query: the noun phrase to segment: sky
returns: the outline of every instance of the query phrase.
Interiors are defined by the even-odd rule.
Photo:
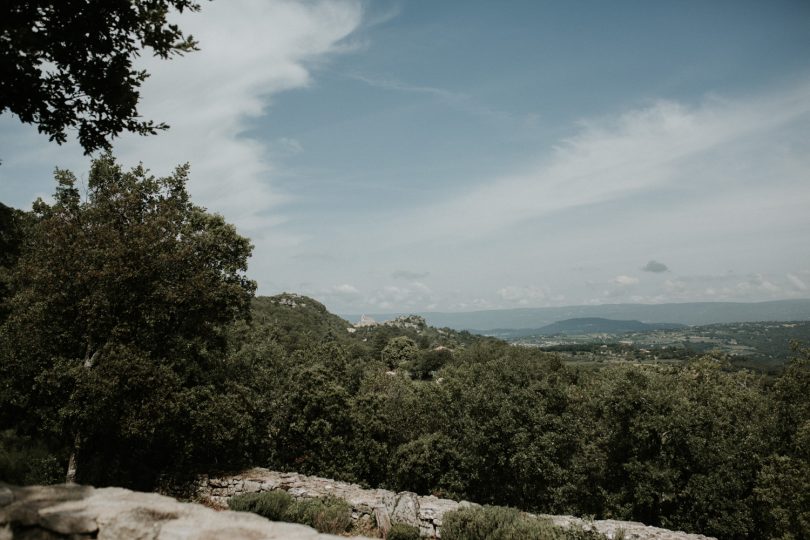
[[[174,15],[179,25],[196,37],[202,50],[167,62],[144,55],[139,63],[152,74],[142,89],[140,111],[145,118],[167,122],[172,128],[154,137],[125,135],[114,142],[114,153],[127,167],[141,162],[156,175],[167,175],[180,163],[190,162],[192,201],[224,216],[255,244],[248,272],[264,296],[286,291],[313,296],[337,313],[447,311],[635,302],[755,301],[810,298],[810,1],[530,1],[324,0],[318,1],[214,0],[197,13]],[[68,168],[84,180],[90,163],[74,140],[60,147],[7,113],[0,116],[0,202],[23,209],[54,192],[53,168]]]

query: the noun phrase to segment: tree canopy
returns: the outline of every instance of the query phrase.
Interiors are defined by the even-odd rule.
[[[97,453],[107,469],[127,454],[118,451],[132,444],[147,454],[139,459],[147,464],[154,455],[171,456],[183,442],[175,439],[187,419],[214,424],[209,411],[197,416],[188,407],[198,410],[216,396],[228,328],[233,321],[247,317],[256,285],[244,276],[252,245],[221,217],[192,204],[186,189],[188,166],[178,167],[171,177],[153,177],[141,166],[125,172],[108,153],[93,163],[84,201],[72,172],[56,170],[57,186],[53,204],[36,201],[31,225],[10,280],[12,294],[6,303],[10,313],[0,330],[1,376],[7,383],[0,391],[3,414],[12,416],[22,432],[48,433],[67,447],[75,436],[87,461]],[[221,426],[213,431],[220,434],[228,430]]]
[[[87,154],[99,149],[110,149],[110,140],[124,131],[151,135],[168,126],[141,118],[138,112],[139,88],[149,74],[133,67],[133,60],[148,48],[158,57],[167,58],[196,49],[196,42],[176,25],[168,22],[169,10],[196,11],[200,5],[192,0],[75,0],[52,2],[37,0],[9,0],[0,7],[0,113],[9,111],[25,123],[36,124],[39,131],[60,144],[66,142],[68,130],[77,129],[78,140]]]

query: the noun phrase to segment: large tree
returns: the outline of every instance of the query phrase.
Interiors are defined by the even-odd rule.
[[[11,278],[12,295],[7,304],[10,314],[0,330],[0,378],[6,383],[0,390],[1,419],[23,431],[49,436],[78,462],[79,478],[101,482],[125,480],[82,473],[82,463],[118,463],[124,475],[131,467],[130,459],[136,455],[140,464],[190,455],[186,446],[195,417],[210,427],[212,409],[203,411],[207,399],[216,398],[225,352],[227,327],[235,320],[247,317],[256,285],[244,276],[252,245],[221,217],[192,204],[186,189],[188,166],[181,166],[170,177],[156,178],[141,166],[126,172],[108,154],[93,162],[84,197],[72,172],[58,170],[55,203],[35,202],[34,218]]]
[[[194,50],[197,44],[176,25],[167,21],[172,8],[178,12],[199,10],[199,4],[192,0],[5,0],[0,6],[0,113],[7,111],[18,116],[22,122],[34,124],[53,141],[60,143],[67,141],[67,131],[75,129],[80,143],[87,154],[102,148],[110,148],[110,140],[124,131],[149,135],[166,128],[165,124],[141,119],[138,112],[139,88],[149,74],[133,67],[133,61],[142,51],[149,50],[158,57],[166,58]]]

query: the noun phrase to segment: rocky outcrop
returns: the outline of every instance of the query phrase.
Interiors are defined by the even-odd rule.
[[[381,532],[386,533],[392,523],[404,523],[418,527],[423,537],[440,538],[441,534],[442,519],[445,513],[459,508],[479,505],[465,501],[461,502],[429,496],[422,496],[409,492],[397,493],[381,489],[364,489],[359,485],[293,473],[282,473],[256,467],[237,475],[213,478],[201,477],[194,489],[196,498],[213,507],[227,508],[227,500],[234,495],[282,489],[297,499],[316,497],[334,496],[346,500],[352,507],[354,520],[374,520]],[[612,539],[622,535],[627,540],[711,540],[706,536],[673,531],[644,525],[640,523],[612,520],[587,521],[571,516],[540,515],[563,527],[578,527],[596,530]]]
[[[372,318],[363,314],[358,322],[353,326],[356,328],[360,328],[377,326],[379,324]]]
[[[270,302],[275,304],[282,305],[293,308],[304,307],[306,306],[305,300],[310,300],[306,297],[295,293],[288,293],[286,292],[270,298]]]
[[[416,315],[408,315],[406,316],[400,316],[384,322],[382,325],[396,328],[405,329],[423,330],[428,327],[426,321],[423,317]]]
[[[17,487],[0,483],[0,540],[24,539],[119,540],[193,540],[255,540],[266,539],[321,540],[340,537],[320,534],[313,529],[302,525],[272,522],[254,514],[238,512],[218,512],[199,504],[182,503],[172,498],[156,494],[135,492],[120,488],[96,488],[74,485]]]

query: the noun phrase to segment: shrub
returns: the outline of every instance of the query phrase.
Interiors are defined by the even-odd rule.
[[[228,500],[228,505],[231,510],[238,511],[243,511],[255,513],[274,521],[287,521],[288,512],[291,506],[296,504],[294,499],[287,492],[280,490],[260,493],[248,493],[235,496]]]
[[[328,497],[320,499],[307,499],[296,502],[288,508],[287,521],[305,524],[310,526],[322,533],[337,534],[343,533],[349,530],[352,524],[351,513],[351,506],[344,500],[334,497]]]
[[[351,515],[351,506],[344,500],[334,497],[328,497],[320,499],[308,499],[297,501],[282,489],[268,492],[240,494],[228,500],[228,505],[231,510],[252,512],[274,521],[281,521],[297,523],[308,525],[323,533],[338,534],[348,531],[352,524]]]
[[[399,446],[389,462],[389,483],[397,490],[407,490],[419,493],[430,493],[441,496],[456,496],[464,490],[464,483],[458,472],[461,467],[462,456],[456,448],[457,443],[443,433],[425,434]]]
[[[45,445],[39,441],[19,435],[13,430],[0,431],[0,477],[3,481],[18,485],[53,484],[64,482],[64,469],[57,457],[49,453]]]
[[[420,538],[419,529],[416,527],[402,523],[394,523],[386,536],[387,540],[417,540]]]
[[[492,506],[466,508],[446,513],[443,518],[441,533],[443,540],[517,540],[524,539],[547,540],[598,540],[607,538],[598,532],[558,527],[548,520],[528,515],[512,508]]]

